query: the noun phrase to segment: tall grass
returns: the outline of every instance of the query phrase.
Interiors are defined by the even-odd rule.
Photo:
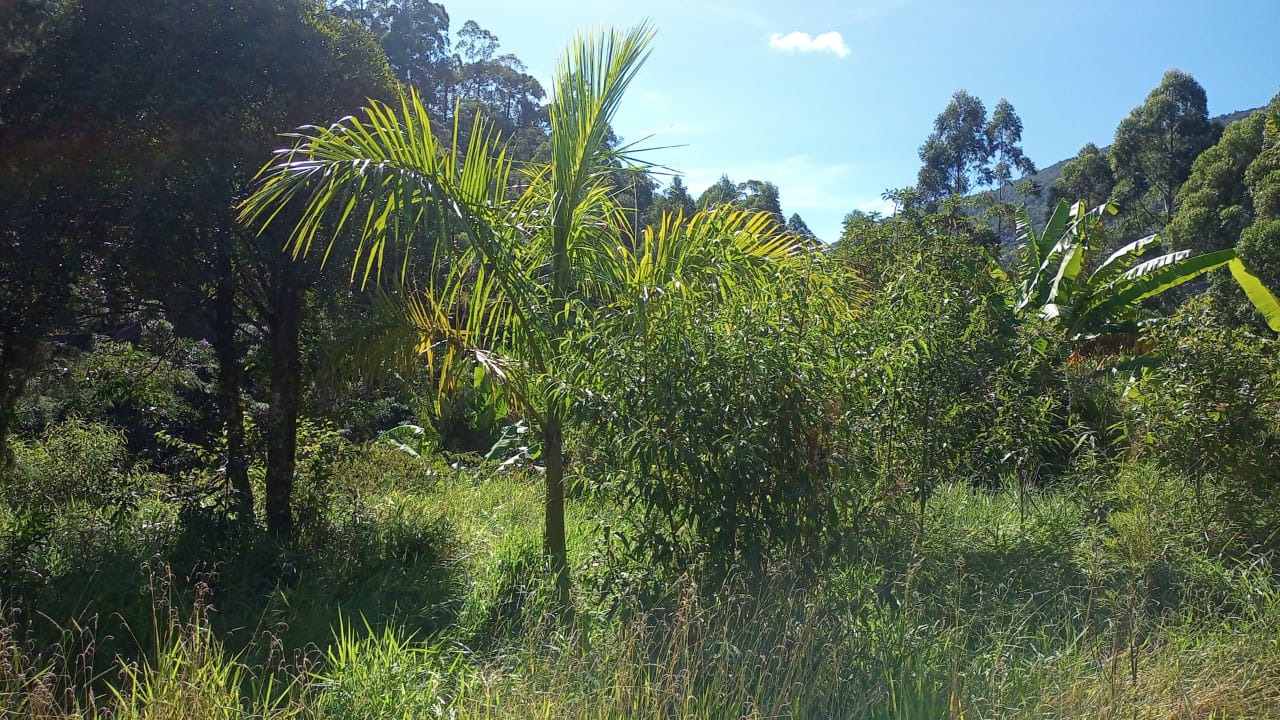
[[[1194,486],[1146,467],[1124,468],[1098,493],[1088,490],[992,493],[963,486],[940,487],[919,519],[915,503],[904,500],[899,543],[890,528],[880,546],[818,576],[800,566],[779,566],[761,582],[732,577],[713,593],[697,578],[667,578],[662,598],[596,597],[601,588],[582,587],[575,624],[555,622],[539,585],[539,486],[518,474],[435,468],[384,486],[373,468],[391,459],[376,455],[343,471],[350,500],[329,510],[331,541],[316,549],[231,544],[252,556],[190,577],[157,566],[136,596],[147,612],[112,618],[125,587],[83,586],[70,606],[35,595],[41,607],[0,606],[0,718],[642,718],[1147,718],[1154,720],[1280,717],[1280,584],[1266,553],[1226,548],[1232,520],[1198,498]],[[610,509],[596,500],[571,505],[571,559],[582,570],[605,560],[593,550],[593,527]],[[38,613],[61,608],[75,611],[56,624]]]

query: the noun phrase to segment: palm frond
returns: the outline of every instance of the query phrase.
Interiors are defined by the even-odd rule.
[[[362,285],[381,270],[389,241],[399,242],[405,255],[416,240],[443,242],[462,231],[474,242],[487,240],[486,230],[501,220],[511,167],[498,134],[477,116],[465,151],[445,147],[434,135],[422,100],[415,91],[402,97],[399,110],[375,101],[362,110],[363,117],[350,116],[328,127],[308,126],[293,134],[294,146],[276,152],[274,158],[257,174],[255,191],[239,205],[241,222],[262,232],[292,206],[292,226],[285,246],[296,256],[308,254],[319,237],[324,237],[324,262],[328,259],[341,235],[349,229],[355,237],[351,277],[362,276]]]

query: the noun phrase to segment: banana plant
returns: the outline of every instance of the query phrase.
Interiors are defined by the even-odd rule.
[[[1038,233],[1024,208],[1018,221],[1019,239],[1023,243],[1022,280],[1014,302],[1015,313],[1024,314],[1035,313],[1060,325],[1070,339],[1087,341],[1110,335],[1133,334],[1138,329],[1143,301],[1192,280],[1216,268],[1228,265],[1238,282],[1274,330],[1280,331],[1280,301],[1255,277],[1248,273],[1232,248],[1194,256],[1191,250],[1172,251],[1146,260],[1143,254],[1160,243],[1159,235],[1149,235],[1123,245],[1089,272],[1091,253],[1098,249],[1094,239],[1105,216],[1117,213],[1117,207],[1111,203],[1089,210],[1083,202],[1069,203],[1064,200],[1058,204],[1042,230]]]

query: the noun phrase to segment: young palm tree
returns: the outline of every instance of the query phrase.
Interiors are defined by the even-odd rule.
[[[425,108],[416,94],[402,98],[399,109],[376,103],[330,127],[307,127],[263,169],[256,189],[241,207],[244,222],[263,228],[294,204],[290,243],[295,255],[306,254],[324,231],[326,260],[344,229],[357,237],[351,278],[379,276],[389,245],[404,257],[399,280],[409,282],[408,250],[417,240],[433,247],[419,291],[408,296],[398,325],[415,358],[428,364],[438,378],[480,366],[495,378],[542,435],[546,472],[544,547],[561,603],[568,605],[569,577],[565,543],[563,430],[571,401],[575,336],[603,312],[643,297],[652,287],[724,294],[765,286],[796,252],[794,240],[764,215],[725,211],[665,219],[657,229],[644,232],[632,248],[622,239],[629,220],[614,196],[608,174],[625,158],[607,146],[609,124],[625,90],[646,57],[653,30],[645,24],[629,30],[576,39],[558,66],[550,115],[552,154],[548,164],[514,171],[499,139],[477,118],[466,147],[444,145],[434,136]]]

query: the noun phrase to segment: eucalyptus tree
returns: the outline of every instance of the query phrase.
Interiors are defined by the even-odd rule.
[[[1025,154],[1020,146],[1023,128],[1022,122],[1010,102],[1003,98],[997,103],[990,120],[984,128],[988,143],[989,165],[981,174],[982,180],[987,184],[1004,185],[1012,181],[1016,170],[1021,177],[1036,173],[1035,165]]]
[[[1192,76],[1177,70],[1169,70],[1160,83],[1118,126],[1109,153],[1109,160],[1115,179],[1114,200],[1120,204],[1124,228],[1134,234],[1162,231],[1174,216],[1178,191],[1189,176],[1194,159],[1217,141],[1219,129],[1208,118],[1206,92]]]
[[[356,236],[352,273],[366,283],[382,276],[382,264],[389,251],[407,253],[411,246],[433,245],[422,277],[410,276],[408,263],[400,264],[400,281],[418,289],[408,294],[399,328],[409,351],[389,354],[424,361],[440,377],[479,370],[488,374],[541,433],[545,466],[544,547],[560,602],[568,604],[569,582],[564,515],[565,483],[564,430],[575,396],[575,341],[603,308],[643,296],[657,278],[678,277],[682,287],[714,287],[719,292],[768,285],[770,269],[792,256],[791,238],[764,215],[723,210],[686,217],[667,216],[658,228],[647,228],[634,251],[622,241],[629,222],[612,189],[611,174],[626,157],[608,147],[609,122],[647,54],[654,30],[642,24],[627,31],[576,39],[558,65],[550,108],[550,160],[515,171],[502,139],[478,116],[463,148],[455,131],[450,146],[438,141],[423,103],[416,94],[402,98],[399,108],[377,103],[333,126],[306,128],[264,168],[259,185],[242,206],[242,220],[261,229],[292,206],[295,219],[289,241],[295,255],[308,253],[319,238],[328,257],[345,230]],[[391,340],[387,348],[406,347]]]
[[[1002,185],[1012,181],[1015,171],[1024,176],[1035,171],[1034,165],[1024,154],[1020,145],[1023,126],[1011,103],[1005,99],[1000,99],[989,121],[985,105],[979,98],[962,89],[955,92],[950,102],[934,120],[933,131],[918,151],[922,166],[918,174],[917,188],[923,197],[935,203],[949,196],[963,196],[978,187],[995,184]]]

